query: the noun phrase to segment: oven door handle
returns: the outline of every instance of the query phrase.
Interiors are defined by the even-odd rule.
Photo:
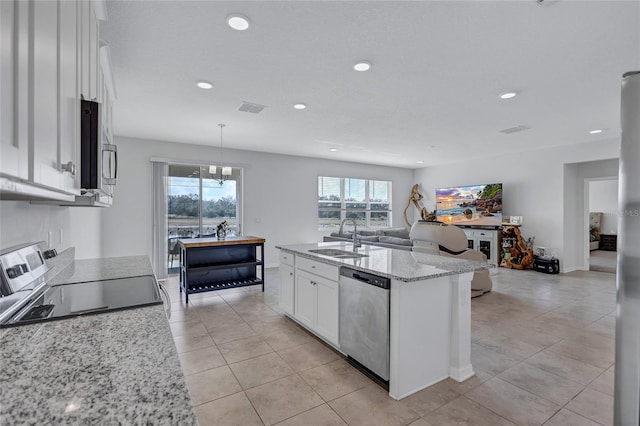
[[[168,319],[172,318],[171,317],[171,301],[168,292],[166,288],[163,284],[162,282],[158,281],[158,283],[160,290],[162,294],[161,297],[162,298],[166,301],[165,306],[165,311]],[[162,296],[163,294],[164,296],[163,298]]]

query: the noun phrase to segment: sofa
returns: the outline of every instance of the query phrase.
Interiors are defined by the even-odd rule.
[[[401,228],[367,229],[358,229],[356,233],[360,241],[364,244],[411,251],[412,247],[411,241],[409,237],[409,231],[403,227]],[[323,241],[327,242],[332,241],[353,241],[353,232],[334,232],[329,235],[324,237]]]

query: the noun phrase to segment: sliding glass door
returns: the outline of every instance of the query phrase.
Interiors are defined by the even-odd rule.
[[[179,264],[179,251],[176,243],[179,238],[215,237],[217,226],[223,222],[227,223],[229,229],[228,236],[241,235],[241,206],[240,202],[241,186],[241,169],[233,168],[232,173],[221,182],[218,176],[212,175],[208,166],[169,164],[168,168],[167,189],[167,260],[169,273],[177,273]]]

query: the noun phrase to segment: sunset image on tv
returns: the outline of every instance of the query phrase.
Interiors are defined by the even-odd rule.
[[[476,185],[444,188],[436,189],[436,217],[438,221],[463,226],[494,227],[500,227],[502,223],[502,183],[494,184]]]

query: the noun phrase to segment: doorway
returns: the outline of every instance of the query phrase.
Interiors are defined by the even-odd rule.
[[[617,253],[618,199],[618,182],[617,178],[587,179],[588,188],[589,234],[589,270],[612,273],[616,272]]]
[[[166,189],[166,200],[167,228],[164,234],[167,238],[167,274],[178,274],[180,258],[178,240],[188,238],[210,238],[216,236],[216,230],[219,224],[226,222],[229,236],[241,235],[241,184],[242,168],[232,168],[232,173],[222,179],[208,166],[176,164],[169,164],[168,169]]]

